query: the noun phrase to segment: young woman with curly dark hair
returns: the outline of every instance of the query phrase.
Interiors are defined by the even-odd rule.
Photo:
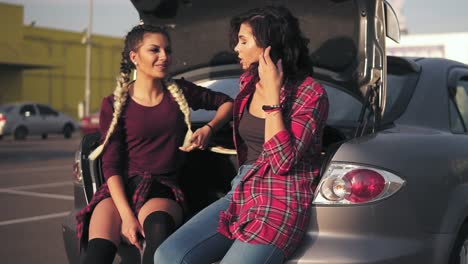
[[[284,7],[269,6],[264,8],[254,9],[231,19],[232,44],[244,72],[240,78],[240,91],[234,102],[234,141],[238,154],[239,172],[232,182],[232,188],[229,193],[200,212],[169,237],[155,253],[155,264],[181,263],[212,263],[219,260],[223,263],[282,263],[295,251],[306,231],[311,212],[310,208],[321,165],[320,160],[322,135],[328,113],[328,99],[324,88],[310,76],[312,69],[307,48],[308,40],[304,38],[297,19]]]

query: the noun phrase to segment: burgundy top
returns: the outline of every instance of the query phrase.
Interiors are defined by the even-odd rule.
[[[178,147],[182,145],[186,130],[183,114],[179,109],[178,104],[170,98],[170,93],[165,91],[161,103],[155,106],[149,107],[138,104],[132,98],[128,98],[124,111],[114,132],[103,153],[102,160],[102,165],[104,176],[106,180],[111,176],[116,175],[125,175],[122,170],[135,171],[147,171],[153,174],[167,174],[175,171],[175,163],[178,151]],[[112,107],[113,95],[103,99],[100,122],[101,131],[106,132],[112,119],[113,105]]]
[[[111,176],[116,175],[124,176],[133,172],[148,172],[152,174],[168,174],[176,171],[177,156],[181,154],[178,148],[182,145],[187,130],[183,114],[169,92],[165,89],[163,98],[160,104],[150,107],[142,106],[129,97],[114,132],[103,151],[102,162],[103,173],[106,180]],[[193,84],[183,80],[177,80],[178,85],[182,89],[190,107],[195,110],[201,108],[209,110],[216,110],[221,104],[232,99],[227,96]],[[103,99],[100,117],[100,127],[103,140],[112,119],[113,109],[113,96],[109,96]]]

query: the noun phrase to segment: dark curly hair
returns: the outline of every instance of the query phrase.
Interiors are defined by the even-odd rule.
[[[241,24],[246,23],[250,26],[257,45],[262,48],[272,46],[272,54],[276,55],[277,59],[281,58],[285,77],[299,75],[312,74],[312,63],[310,60],[308,46],[309,40],[305,38],[299,26],[299,22],[297,18],[293,16],[289,10],[283,6],[267,6],[265,7],[252,9],[231,19],[230,36],[230,44],[232,49],[238,44],[238,35]],[[258,64],[251,66],[255,73]]]

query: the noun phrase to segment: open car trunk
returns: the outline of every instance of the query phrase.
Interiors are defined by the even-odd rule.
[[[389,4],[383,0],[239,0],[235,1],[201,0],[194,1],[190,0],[179,1],[175,0],[131,0],[144,23],[166,26],[170,31],[174,53],[172,72],[178,74],[203,66],[230,64],[237,64],[237,57],[229,47],[229,24],[232,17],[253,8],[268,5],[284,5],[299,19],[302,29],[309,40],[310,56],[314,63],[314,78],[335,84],[361,100],[371,102],[379,112],[383,112],[385,105],[386,86],[385,77],[386,58],[385,53],[385,41],[387,36],[397,41],[399,40],[399,28],[395,13]],[[375,93],[367,98],[369,87],[374,87]]]
[[[384,0],[249,0],[227,1],[210,0],[184,1],[158,0],[131,0],[144,23],[167,26],[170,30],[174,55],[172,72],[179,77],[183,76],[190,80],[192,76],[184,74],[200,67],[237,64],[237,56],[229,47],[229,25],[231,18],[252,8],[268,5],[284,5],[299,19],[300,25],[305,35],[310,41],[309,46],[310,56],[314,64],[314,78],[323,83],[327,83],[340,88],[361,101],[363,105],[354,136],[359,136],[376,129],[379,125],[386,107],[386,56],[385,47],[386,37],[399,41],[400,33],[397,18],[391,6]],[[329,160],[346,136],[338,130],[327,126],[323,140],[326,145],[324,149],[325,160]],[[364,114],[371,112],[374,121],[366,122]],[[374,126],[370,129],[366,127],[369,122]]]

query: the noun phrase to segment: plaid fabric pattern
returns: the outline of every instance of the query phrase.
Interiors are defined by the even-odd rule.
[[[184,207],[184,196],[181,190],[176,183],[174,174],[173,177],[167,176],[152,175],[148,172],[144,171],[142,172],[132,172],[130,177],[133,177],[137,175],[141,175],[142,179],[134,193],[133,193],[131,201],[129,201],[130,206],[135,215],[137,215],[147,199],[151,185],[155,180],[171,188],[172,192],[173,192],[177,202]],[[111,197],[107,183],[104,183],[95,194],[87,206],[78,212],[76,218],[77,222],[76,231],[79,243],[80,243],[80,248],[85,247],[88,240],[87,232],[92,213],[97,204],[104,199]]]
[[[234,191],[229,208],[220,215],[218,231],[230,239],[237,239],[245,242],[257,244],[272,244],[283,250],[286,257],[290,256],[301,241],[309,221],[311,204],[321,166],[320,156],[323,130],[328,114],[328,99],[325,91],[322,86],[310,77],[300,80],[287,80],[281,90],[280,101],[283,107],[282,113],[286,130],[280,131],[263,145],[263,151],[250,170],[243,178]],[[238,126],[246,105],[255,88],[255,82],[250,74],[243,74],[240,80],[241,89],[234,103],[234,142],[238,151],[238,159],[239,165],[243,164],[247,156],[247,148],[238,132]]]

